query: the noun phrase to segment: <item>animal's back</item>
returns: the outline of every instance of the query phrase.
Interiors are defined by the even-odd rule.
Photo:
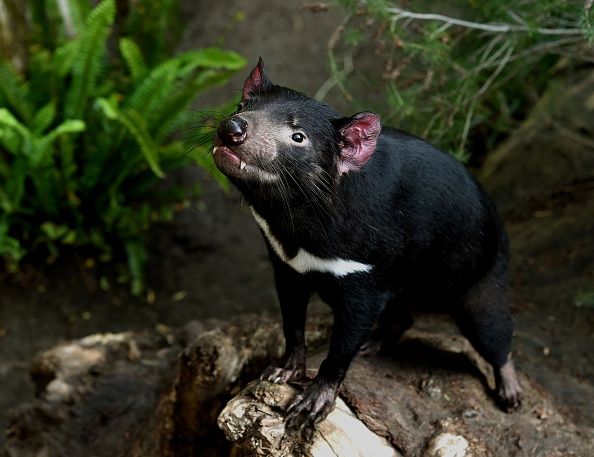
[[[343,237],[351,240],[353,250],[386,276],[392,278],[394,286],[422,295],[426,292],[460,294],[489,270],[498,255],[506,256],[505,235],[494,206],[482,188],[458,161],[423,140],[394,129],[384,129],[373,157],[362,172],[348,176],[343,183],[341,199],[348,204],[342,206],[340,224]]]

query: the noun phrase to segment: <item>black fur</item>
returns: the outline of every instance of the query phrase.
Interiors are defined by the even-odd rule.
[[[491,199],[460,163],[423,140],[395,129],[383,128],[374,152],[368,162],[359,170],[341,174],[336,169],[345,140],[340,131],[352,118],[341,118],[333,108],[290,89],[275,86],[266,79],[266,84],[249,93],[235,115],[241,117],[243,112],[264,112],[280,124],[297,122],[310,141],[309,147],[294,147],[278,141],[279,155],[269,163],[260,158],[257,162],[261,168],[281,173],[281,182],[266,183],[229,176],[247,201],[267,222],[273,235],[280,241],[288,257],[294,257],[300,247],[319,257],[349,259],[374,266],[370,273],[353,273],[340,277],[318,272],[299,273],[283,262],[269,245],[282,312],[286,346],[285,367],[268,369],[264,377],[282,381],[303,377],[305,363],[304,328],[307,304],[310,294],[317,292],[333,309],[335,321],[329,353],[316,378],[291,409],[289,425],[308,430],[328,413],[333,404],[337,389],[352,359],[369,336],[381,312],[386,319],[401,318],[402,330],[391,333],[390,327],[384,327],[383,337],[396,337],[411,324],[408,307],[429,304],[454,316],[462,332],[497,372],[507,363],[511,348],[512,323],[507,292],[508,247],[506,234]]]

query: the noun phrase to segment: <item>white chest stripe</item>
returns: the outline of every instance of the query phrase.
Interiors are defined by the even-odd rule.
[[[372,270],[372,265],[339,258],[325,259],[313,255],[301,247],[295,257],[289,258],[284,251],[283,247],[271,232],[268,223],[251,207],[252,214],[275,252],[280,258],[284,262],[300,273],[305,273],[310,271],[323,272],[327,272],[339,277],[358,272],[368,272]]]

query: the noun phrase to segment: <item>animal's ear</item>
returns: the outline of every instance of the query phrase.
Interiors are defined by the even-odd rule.
[[[272,84],[269,79],[265,76],[264,71],[264,62],[260,56],[258,63],[251,72],[245,82],[243,90],[243,100],[247,100],[253,95],[264,92],[265,90],[269,88]]]
[[[358,170],[366,164],[376,149],[377,141],[381,132],[381,123],[379,114],[368,112],[362,112],[356,114],[349,118],[341,119],[335,123],[339,136],[340,155],[338,161],[338,170],[340,174]]]

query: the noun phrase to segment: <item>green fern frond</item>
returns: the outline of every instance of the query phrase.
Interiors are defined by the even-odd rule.
[[[51,151],[50,146],[62,135],[70,133],[78,133],[83,131],[87,128],[83,121],[70,119],[63,122],[57,127],[42,137],[40,138],[36,138],[33,143],[33,150],[31,156],[31,162],[33,166],[43,163],[50,151]]]
[[[106,41],[115,17],[115,0],[103,0],[90,14],[87,20],[78,45],[72,68],[72,87],[68,95],[66,106],[66,118],[81,118],[85,108],[87,100],[92,90],[101,67],[101,60],[106,50]]]
[[[50,126],[54,119],[56,114],[56,107],[54,102],[50,102],[40,109],[35,115],[32,122],[32,130],[35,134],[39,134],[46,130]]]
[[[176,59],[170,59],[160,65],[150,72],[126,101],[125,107],[143,114],[147,118],[151,117],[152,111],[161,105],[168,96],[173,92],[174,82],[177,76],[177,72],[179,63]]]
[[[19,136],[21,140],[20,148],[13,152],[24,155],[30,155],[32,150],[32,136],[27,127],[20,122],[16,118],[11,112],[4,108],[0,108],[0,124],[11,130],[14,134]]]
[[[4,220],[0,222],[0,257],[4,258],[11,262],[19,262],[22,258],[24,256],[25,252],[18,240],[8,234],[10,226],[8,222]]]
[[[79,39],[69,41],[56,49],[53,58],[53,72],[63,79],[71,70],[78,53],[78,48],[80,43]]]
[[[143,114],[147,120],[148,127],[158,129],[155,137],[159,142],[170,133],[171,126],[175,125],[179,117],[192,101],[198,93],[209,87],[226,82],[232,73],[242,68],[246,63],[244,58],[232,51],[224,51],[214,47],[186,52],[163,63],[153,70],[142,82],[126,103],[126,107]],[[199,68],[205,69],[196,76],[192,74]],[[176,80],[181,80],[181,84],[175,85]]]
[[[126,127],[127,130],[138,144],[145,159],[151,170],[159,177],[164,177],[164,174],[159,165],[159,153],[158,148],[151,137],[144,118],[137,112],[131,109],[121,110],[117,107],[109,100],[102,98],[97,101],[98,105],[109,119],[116,120]]]
[[[199,67],[209,69],[215,69],[235,71],[242,69],[246,64],[246,60],[240,55],[232,51],[228,51],[217,48],[205,48],[203,49],[189,51],[177,57],[180,63],[180,76],[185,76],[191,72],[194,68]]]
[[[28,89],[27,84],[23,81],[21,77],[6,61],[0,60],[0,91],[13,109],[19,116],[23,120],[27,122],[31,119],[33,110],[29,103],[27,98],[28,94]]]
[[[4,147],[7,151],[16,156],[20,152],[22,141],[21,135],[16,131],[12,128],[5,125],[0,122],[0,146]],[[5,176],[8,175],[5,173],[1,173]]]
[[[84,26],[86,20],[91,10],[90,7],[90,2],[87,0],[69,0],[68,4],[69,4],[74,26],[77,33],[80,33]]]
[[[9,176],[5,178],[2,183],[3,191],[1,202],[2,202],[1,206],[4,211],[9,214],[21,209],[21,202],[25,193],[25,180],[28,174],[28,170],[29,166],[27,158],[21,155],[16,157],[11,164],[11,172]]]
[[[184,113],[186,109],[199,93],[210,87],[225,83],[233,72],[227,71],[205,70],[189,81],[182,87],[178,88],[175,92],[168,97],[155,114],[154,119],[151,125],[155,127],[157,132],[155,136],[159,141],[163,139],[170,134],[173,127],[178,123],[180,118]]]
[[[137,44],[131,38],[122,38],[119,43],[120,51],[130,71],[133,81],[139,81],[146,75],[147,71],[146,63],[142,54]]]

